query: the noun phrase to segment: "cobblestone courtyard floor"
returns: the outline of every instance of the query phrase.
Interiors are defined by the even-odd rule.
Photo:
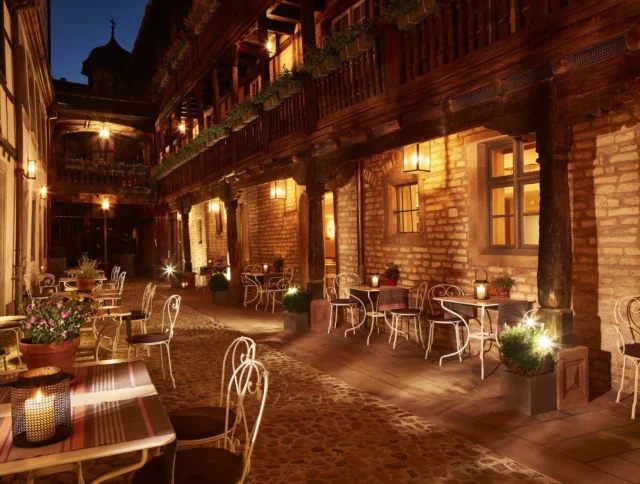
[[[248,482],[255,483],[410,483],[512,483],[555,482],[531,469],[368,394],[266,345],[259,344],[257,356],[270,372],[270,385],[265,413],[253,456]],[[145,358],[153,380],[167,409],[206,404],[217,401],[222,359],[227,346],[238,334],[184,303],[181,309],[171,350],[177,389],[172,389],[170,379],[162,380],[158,350]],[[98,475],[134,462],[137,456],[125,455],[93,462],[85,466],[85,480],[89,482]],[[144,286],[143,282],[127,282],[123,304],[134,309],[139,306]],[[148,331],[159,328],[162,304],[170,293],[168,288],[159,288],[154,303],[154,315]],[[76,481],[70,473],[37,479],[42,483],[70,483]],[[25,476],[5,476],[0,482],[26,483]],[[126,357],[126,346],[122,339],[118,352],[119,357]],[[127,482],[127,478],[122,478],[111,482]]]

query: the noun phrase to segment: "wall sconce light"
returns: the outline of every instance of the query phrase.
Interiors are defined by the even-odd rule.
[[[46,200],[47,196],[47,188],[46,186],[42,186],[40,190],[40,196],[42,200]]]
[[[109,139],[110,135],[110,131],[108,127],[105,125],[104,124],[99,133],[99,137],[102,139]]]
[[[278,180],[271,183],[271,187],[270,192],[271,200],[286,200],[287,193],[286,192],[286,180]]]
[[[182,215],[179,211],[177,214],[177,219],[178,221],[182,221]]]
[[[212,213],[219,213],[220,211],[220,204],[218,199],[214,199],[209,202],[209,212]]]
[[[336,238],[335,237],[335,223],[332,219],[328,224],[327,231],[330,239]]]
[[[186,126],[185,121],[181,121],[178,127],[178,129],[181,134],[185,134],[186,132]]]
[[[276,40],[276,35],[274,34],[269,34],[268,36],[268,40],[266,46],[269,56],[269,57],[273,57],[277,54],[276,45],[277,41]]]
[[[28,160],[26,173],[24,175],[26,179],[31,180],[35,180],[36,178],[36,171],[37,167],[36,162],[35,160]]]
[[[428,147],[425,151],[425,143],[418,143],[410,145],[404,147],[404,152],[403,171],[406,173],[425,173],[431,171],[431,141],[428,141]]]
[[[107,211],[110,209],[110,202],[108,198],[106,197],[105,196],[102,200],[101,205],[102,210]]]
[[[489,299],[488,288],[487,271],[484,269],[477,269],[476,271],[474,285],[474,299],[479,300],[485,300]],[[478,277],[478,271],[482,271],[486,274],[483,280]]]

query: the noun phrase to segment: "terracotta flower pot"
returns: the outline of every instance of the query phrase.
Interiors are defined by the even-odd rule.
[[[80,336],[71,341],[66,341],[56,344],[33,344],[24,339],[19,342],[19,349],[28,368],[31,369],[45,367],[57,367],[68,373],[71,373],[76,353],[80,343]]]
[[[391,278],[387,278],[387,285],[390,286],[397,286],[397,279]]]
[[[495,289],[497,298],[498,297],[509,298],[510,293],[509,289],[502,288],[498,288],[496,287]]]
[[[90,292],[93,290],[95,283],[95,279],[91,278],[92,279],[86,279],[78,278],[76,279],[76,283],[78,290],[79,291],[86,292]]]

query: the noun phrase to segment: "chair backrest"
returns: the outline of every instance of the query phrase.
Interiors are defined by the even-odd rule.
[[[251,457],[264,411],[268,391],[269,375],[263,364],[253,358],[246,358],[243,364],[238,367],[229,383],[226,401],[226,408],[224,448],[233,453],[241,453],[243,460],[243,474],[238,482],[243,482],[250,469]],[[257,414],[254,419],[249,418],[245,409],[245,397],[255,397],[258,402]],[[236,414],[236,421],[230,421],[230,412],[233,406]]]
[[[278,291],[283,291],[288,290],[291,286],[291,280],[283,277],[273,277],[268,281],[267,288]]]
[[[261,289],[262,285],[261,284],[257,278],[251,277],[246,274],[247,273],[242,273],[241,276],[241,281],[243,286],[254,287]]]
[[[428,292],[428,296],[429,310],[431,314],[438,314],[442,312],[442,305],[434,298],[441,297],[455,297],[464,296],[464,292],[463,289],[455,285],[447,284],[439,284],[431,287]]]
[[[156,288],[157,286],[152,283],[148,283],[143,294],[142,307],[141,309],[147,320],[150,319],[152,310],[152,302],[155,295]]]
[[[246,358],[255,359],[256,349],[256,343],[250,338],[242,336],[233,341],[226,350],[223,361],[219,402],[221,408],[226,399],[225,387],[227,387],[231,384],[231,380],[226,380],[227,367],[230,366],[231,370],[231,379],[235,378],[239,376],[236,372],[237,368],[246,361]]]
[[[366,306],[364,302],[358,297],[353,295],[348,296],[350,303],[357,303],[358,313],[358,321],[354,321],[354,326],[360,325],[364,323],[367,316]],[[349,317],[351,317],[351,312],[349,312]]]
[[[119,274],[116,288],[119,295],[122,295],[126,276],[126,271],[124,271]]]
[[[341,273],[336,276],[333,281],[333,286],[335,291],[339,298],[348,297],[348,287],[350,286],[361,285],[361,280],[358,274],[354,273]]]
[[[33,272],[36,283],[39,284],[42,278],[42,275],[40,270],[37,264],[33,264]]]
[[[420,284],[416,293],[415,309],[419,309],[421,314],[424,310],[425,306],[425,299],[426,301],[429,285],[426,281]]]
[[[293,273],[294,269],[293,267],[288,267],[283,270],[283,275],[282,279],[286,280],[290,282],[291,281],[293,277]]]
[[[222,273],[226,271],[227,266],[225,262],[221,261],[215,261],[213,265],[213,272],[218,273]]]
[[[334,287],[327,287],[326,290],[326,295],[327,299],[329,302],[330,303],[338,299],[336,291]]]
[[[640,343],[640,294],[633,296],[627,296],[619,299],[614,306],[614,325],[617,335],[617,348],[624,356],[627,344],[636,344]]]
[[[120,266],[115,266],[112,268],[110,282],[116,283],[118,282],[118,278],[120,271]]]
[[[169,332],[170,340],[173,336],[174,328],[179,312],[181,301],[181,296],[177,295],[173,295],[168,298],[165,303],[163,309],[162,319],[161,326],[161,332]],[[165,331],[165,316],[167,319],[167,328]]]
[[[262,272],[262,266],[255,264],[251,265],[247,265],[244,269],[243,272],[246,273],[258,272]]]

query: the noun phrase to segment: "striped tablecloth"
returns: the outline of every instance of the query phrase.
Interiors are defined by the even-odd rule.
[[[398,286],[382,286],[375,289],[361,289],[357,287],[353,287],[349,288],[350,293],[361,299],[366,304],[368,301],[368,292],[371,292],[372,300],[377,299],[378,310],[381,311],[404,308],[407,307],[407,296],[408,292],[406,287]]]
[[[0,418],[0,435],[4,437],[0,449],[0,463],[10,462],[25,459],[114,444],[120,444],[162,435],[169,435],[173,433],[173,429],[164,409],[159,396],[155,394],[150,396],[93,405],[77,406],[72,408],[72,422],[73,432],[71,436],[64,441],[44,447],[29,449],[12,446],[11,416]]]

